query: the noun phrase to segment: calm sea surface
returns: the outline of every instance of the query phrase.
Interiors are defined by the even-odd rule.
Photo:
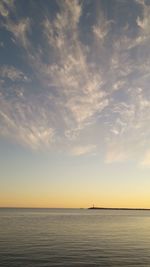
[[[150,211],[125,211],[70,209],[0,209],[0,267],[14,267],[55,266],[68,266],[72,267],[83,266],[111,266],[115,267],[120,266],[150,266]]]

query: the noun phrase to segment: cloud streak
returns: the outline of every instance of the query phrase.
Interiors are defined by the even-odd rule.
[[[71,153],[73,156],[78,156],[91,154],[95,152],[96,148],[96,146],[94,145],[88,145],[86,146],[77,146],[72,148]]]

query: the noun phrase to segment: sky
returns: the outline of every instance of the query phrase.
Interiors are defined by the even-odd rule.
[[[0,7],[0,207],[48,207],[85,208],[93,205],[105,207],[137,207],[150,208],[150,70],[150,1],[137,0],[25,0],[0,0]]]

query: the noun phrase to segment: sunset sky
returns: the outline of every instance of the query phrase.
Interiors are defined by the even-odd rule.
[[[98,206],[113,207],[141,207],[150,208],[150,1],[138,0],[36,0],[0,0],[0,7],[0,207],[88,207],[94,204]]]

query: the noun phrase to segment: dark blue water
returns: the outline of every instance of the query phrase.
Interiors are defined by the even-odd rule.
[[[0,266],[16,267],[53,266],[68,266],[72,267],[83,266],[111,266],[115,267],[119,266],[150,266],[150,211],[124,211],[102,210],[82,210],[60,209],[0,209]]]

